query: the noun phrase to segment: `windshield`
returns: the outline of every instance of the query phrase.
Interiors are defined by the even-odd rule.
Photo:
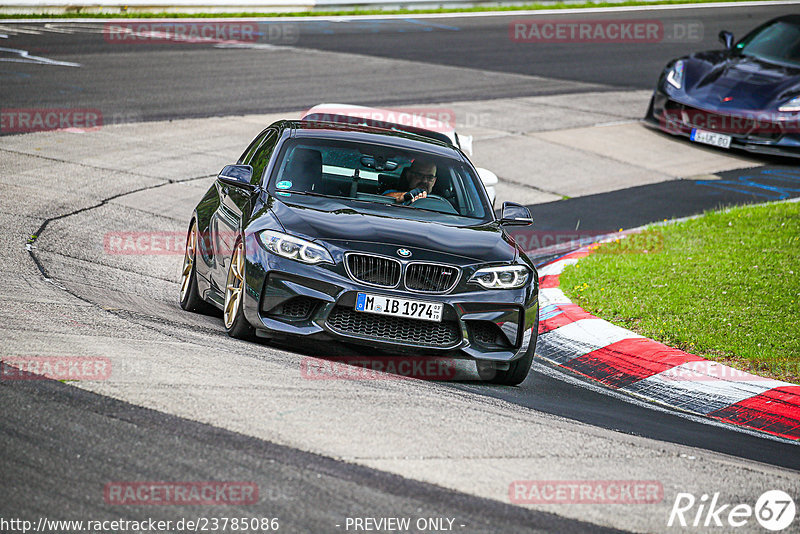
[[[396,147],[338,140],[301,138],[288,140],[282,148],[278,164],[268,186],[272,193],[281,196],[296,194],[317,195],[398,207],[397,217],[407,209],[487,220],[493,219],[482,185],[472,169],[466,163],[453,158]],[[418,198],[412,201],[405,193],[412,191]]]
[[[800,25],[782,21],[768,25],[743,39],[736,47],[741,54],[771,61],[800,66]]]

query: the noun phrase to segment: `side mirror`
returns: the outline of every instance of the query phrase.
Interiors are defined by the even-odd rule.
[[[723,30],[718,35],[719,39],[724,45],[726,49],[732,49],[734,44],[734,36],[732,32],[727,31]]]
[[[250,190],[255,189],[255,185],[251,183],[253,172],[253,168],[249,165],[226,165],[218,175],[218,179],[222,182],[226,184]]]
[[[510,202],[504,202],[502,208],[500,224],[511,226],[526,226],[533,223],[533,218],[528,208],[516,203]]]

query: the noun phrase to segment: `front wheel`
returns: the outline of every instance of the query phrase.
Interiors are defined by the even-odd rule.
[[[244,288],[245,258],[244,243],[239,241],[233,252],[227,278],[223,311],[223,318],[226,331],[230,336],[239,339],[254,339],[254,330],[244,316],[243,308],[244,300]]]
[[[535,349],[531,347],[522,358],[511,362],[508,370],[495,370],[494,376],[486,381],[489,383],[510,386],[516,386],[523,382],[529,373],[532,363]]]
[[[532,334],[533,338],[528,349],[523,357],[510,363],[509,370],[493,370],[493,374],[487,377],[485,382],[499,385],[514,386],[518,385],[524,381],[529,373],[534,358],[536,345],[538,337],[538,316],[532,329]]]

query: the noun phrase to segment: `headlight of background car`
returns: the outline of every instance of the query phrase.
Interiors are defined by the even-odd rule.
[[[791,99],[785,103],[781,105],[778,109],[782,112],[795,112],[800,111],[800,95]]]
[[[666,79],[669,84],[678,89],[681,89],[683,83],[684,73],[684,60],[677,60],[668,73]]]
[[[266,249],[275,254],[286,258],[296,260],[304,263],[313,264],[325,262],[334,263],[330,254],[324,247],[303,239],[287,234],[269,230],[265,230],[259,234],[262,243]]]
[[[487,289],[515,289],[524,286],[527,282],[530,276],[530,272],[527,267],[519,265],[513,266],[503,266],[482,268],[473,274],[469,281],[477,283]]]

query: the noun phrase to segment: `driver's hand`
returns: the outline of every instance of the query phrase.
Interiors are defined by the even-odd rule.
[[[407,192],[394,192],[390,193],[387,193],[383,196],[387,196],[393,198],[395,202],[400,203],[404,202],[404,197]],[[427,192],[423,190],[422,192],[412,198],[411,201],[412,203],[418,199],[427,197]]]
[[[410,199],[412,203],[422,198],[426,198],[427,196],[427,191],[423,191]],[[398,200],[402,202],[402,197]]]

